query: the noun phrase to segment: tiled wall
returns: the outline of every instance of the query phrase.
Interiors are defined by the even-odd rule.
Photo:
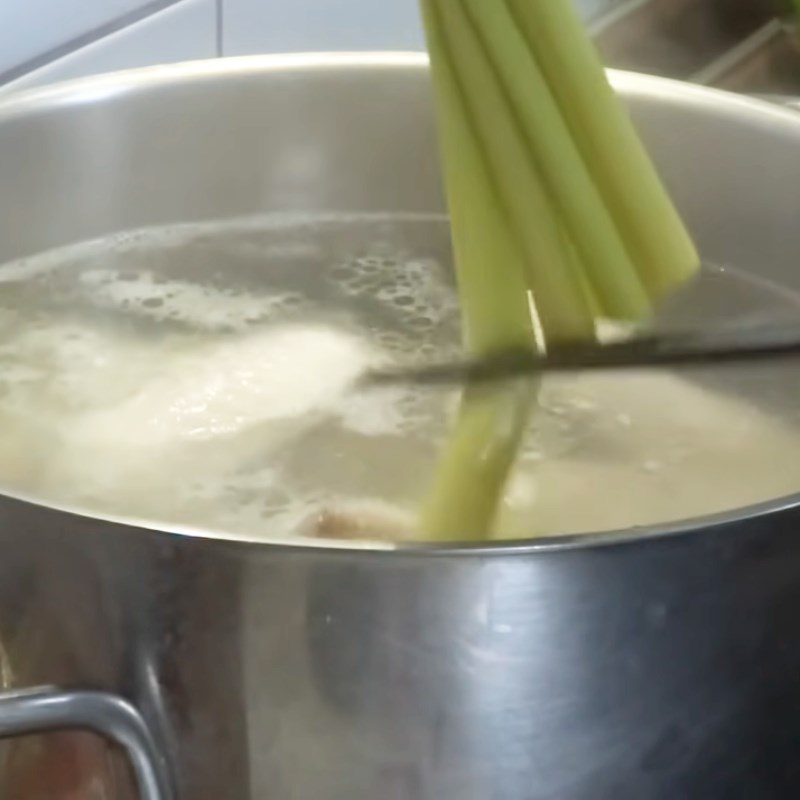
[[[9,91],[89,74],[146,65],[226,55],[313,50],[384,49],[420,49],[424,45],[418,17],[417,0],[0,0],[0,89]],[[578,0],[588,17],[621,0]]]
[[[0,0],[0,51],[6,59],[0,61],[0,82],[3,89],[20,89],[85,75],[153,64],[214,57],[220,54],[220,0],[40,0]],[[69,23],[62,26],[62,15],[69,18]],[[14,47],[6,48],[6,40],[15,42]],[[111,17],[111,9],[122,13]],[[8,6],[18,7],[10,14]],[[67,10],[82,13],[66,14]],[[36,14],[36,24],[30,15]]]
[[[248,54],[267,51],[278,52],[334,49],[419,49],[423,47],[423,37],[419,21],[418,0],[225,0],[222,41],[225,55]],[[621,0],[576,0],[587,17],[595,16]]]

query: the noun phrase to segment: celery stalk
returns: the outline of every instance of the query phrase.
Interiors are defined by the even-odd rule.
[[[672,290],[694,274],[699,266],[699,257],[687,232],[631,122],[607,81],[599,56],[570,0],[506,0],[541,68],[602,195],[617,222],[617,226],[653,297],[657,298]]]
[[[461,299],[464,334],[467,347],[477,354],[508,347],[534,347],[534,332],[528,300],[523,255],[501,207],[450,64],[433,6],[422,0],[432,60],[432,72],[438,100],[437,107],[443,161],[452,225],[457,277]],[[445,449],[432,491],[422,515],[422,533],[433,541],[488,537],[495,519],[503,487],[518,450],[535,394],[529,384],[525,390],[510,393],[503,387],[479,393],[465,392],[453,433]]]
[[[464,13],[463,4],[452,0],[432,0],[441,24],[441,36],[465,104],[469,122],[474,128],[496,189],[510,224],[523,248],[528,278],[545,335],[552,339],[561,338],[578,339],[594,335],[594,323],[581,280],[568,255],[561,236],[559,219],[543,187],[539,172],[529,155],[526,145],[501,88]]]
[[[568,0],[421,0],[430,50],[466,344],[476,354],[534,344],[532,313],[527,302],[530,289],[546,340],[592,338],[598,316],[637,320],[647,315],[653,301],[691,276],[699,265],[698,255],[634,128],[608,84],[601,63]],[[433,539],[489,538],[507,477],[516,457],[535,399],[534,382],[522,381],[500,387],[467,389],[421,521],[424,534]]]
[[[535,388],[530,381],[522,381],[520,386],[466,389],[455,427],[445,447],[434,487],[424,510],[422,522],[423,534],[434,540],[483,540],[491,537],[507,479],[516,459],[536,397]]]
[[[533,54],[505,4],[494,0],[464,0],[468,15],[483,44],[484,56],[473,41],[471,50],[464,42],[465,57],[490,61],[506,93],[509,105],[517,115],[517,121],[526,139],[530,155],[536,163],[598,299],[602,315],[612,318],[638,320],[649,315],[651,308],[649,299],[614,221],[599,193]]]
[[[453,239],[456,271],[467,348],[478,355],[510,347],[533,347],[534,337],[526,284],[524,258],[498,199],[481,149],[469,118],[441,36],[435,11],[428,0],[423,0],[429,47],[432,57],[432,74],[437,94],[438,125]]]

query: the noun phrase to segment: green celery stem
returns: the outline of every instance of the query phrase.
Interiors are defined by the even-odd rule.
[[[508,4],[538,61],[600,191],[604,197],[653,298],[660,298],[674,289],[698,271],[700,261],[697,251],[631,121],[609,84],[599,56],[570,0],[498,0]]]
[[[522,254],[506,221],[469,119],[441,37],[435,11],[428,0],[422,0],[432,59],[432,71],[438,99],[437,107],[445,176],[451,215],[456,266],[466,345],[473,353],[486,353],[508,347],[533,347],[534,336]],[[421,522],[422,534],[431,540],[485,539],[490,535],[507,477],[520,445],[521,435],[536,395],[532,389],[511,393],[500,389],[489,392],[464,394],[453,434],[448,440]]]

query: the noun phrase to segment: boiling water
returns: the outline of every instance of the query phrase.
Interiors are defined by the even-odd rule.
[[[338,531],[316,523],[322,518],[390,519],[393,530],[412,530],[414,513],[430,482],[456,395],[408,388],[356,393],[352,381],[370,364],[424,357],[442,359],[459,354],[459,315],[452,283],[447,222],[439,217],[361,217],[276,218],[146,230],[74,246],[0,267],[0,482],[9,490],[96,513],[272,538]],[[538,412],[504,503],[499,535],[509,537],[615,529],[681,519],[778,497],[800,489],[800,430],[793,368],[768,365],[680,377],[667,373],[569,376],[545,380]],[[668,310],[663,324],[792,317],[800,306],[794,295],[726,271],[711,271]]]

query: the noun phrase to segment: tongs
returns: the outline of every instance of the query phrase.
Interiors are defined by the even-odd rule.
[[[800,325],[785,325],[689,330],[675,332],[651,333],[609,343],[583,342],[566,343],[551,346],[543,353],[515,350],[501,352],[485,357],[444,362],[381,367],[370,370],[362,378],[362,386],[375,387],[407,384],[441,386],[494,383],[544,373],[595,370],[619,370],[723,365],[783,358],[800,355]]]

